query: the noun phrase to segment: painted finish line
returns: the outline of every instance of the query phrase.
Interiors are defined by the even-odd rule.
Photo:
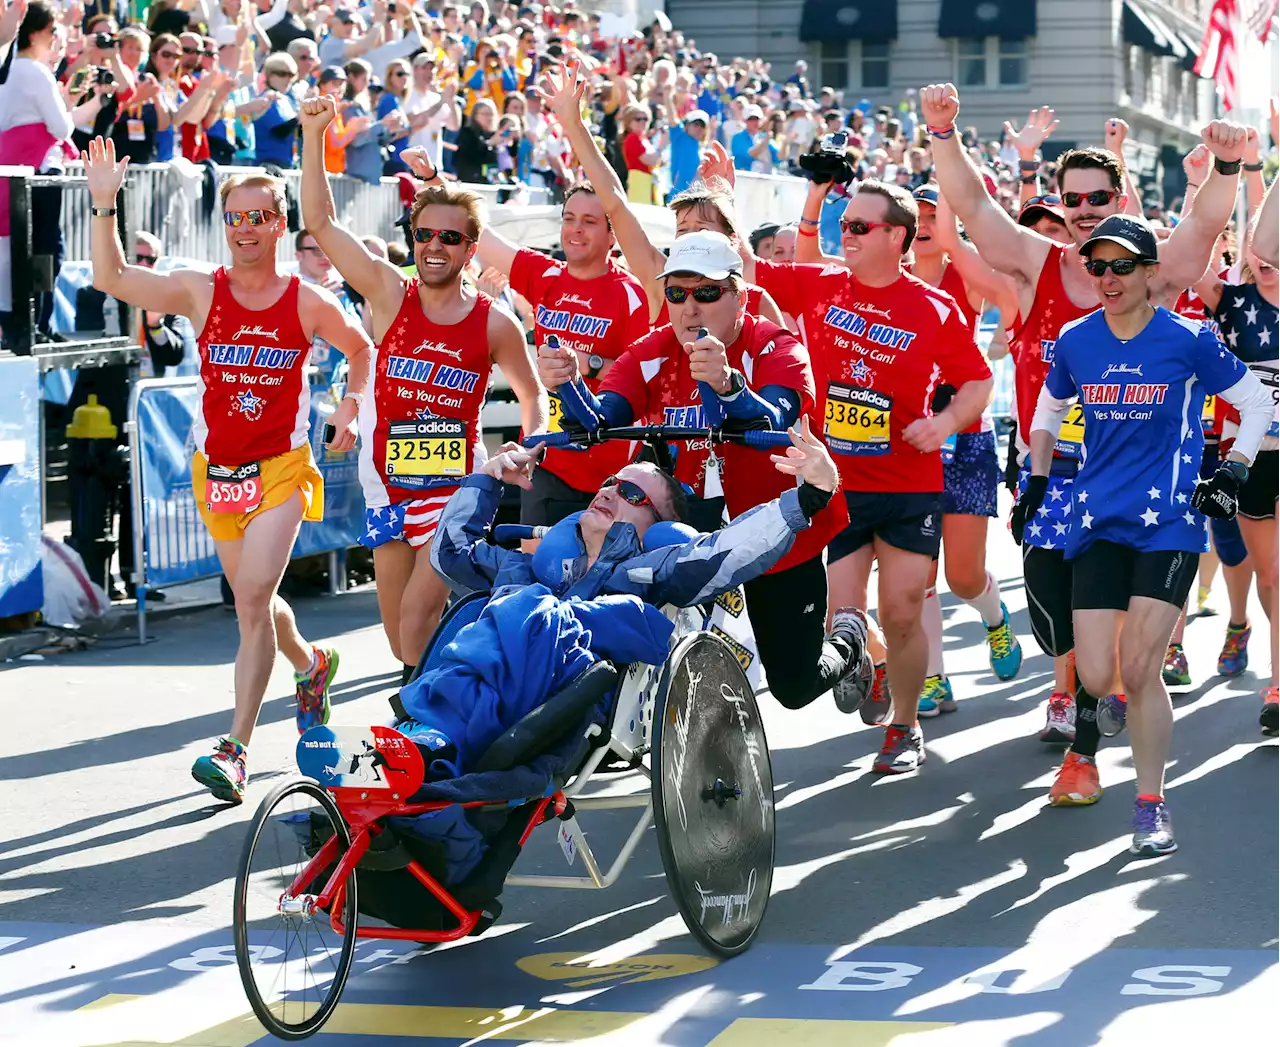
[[[1053,1014],[1054,1020],[1036,1030],[1035,1047],[1070,1047],[1083,1042],[1077,1018],[1055,1029],[1061,1015],[1087,1015],[1089,1030],[1096,1033],[1134,1009],[1195,998],[1227,1005],[1214,1010],[1252,1021],[1240,1005],[1278,990],[1275,951],[1106,949],[1064,969],[1058,951],[870,946],[833,960],[833,947],[762,943],[730,962],[691,952],[660,951],[613,959],[602,940],[600,957],[529,942],[518,932],[455,948],[423,953],[405,943],[359,942],[352,976],[326,1035],[383,1037],[410,1036],[448,1042],[476,1038],[569,1042],[609,1033],[622,1042],[659,1042],[677,1047],[736,1047],[769,1042],[882,1044],[896,1034]],[[56,1029],[58,1018],[137,1014],[138,1026],[129,1020],[128,1042],[201,1044],[205,1047],[245,1047],[264,1038],[241,995],[228,930],[192,937],[176,929],[0,923],[0,1026]],[[173,1038],[146,1021],[148,1002],[208,999],[212,989],[225,1004]],[[275,957],[265,935],[253,944],[266,961]],[[663,1022],[657,1036],[641,1031],[655,1020]]]

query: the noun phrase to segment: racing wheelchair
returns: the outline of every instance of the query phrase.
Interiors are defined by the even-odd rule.
[[[771,891],[775,840],[773,784],[767,743],[752,687],[728,631],[726,615],[741,616],[741,593],[700,607],[662,609],[674,626],[663,664],[596,662],[492,742],[471,771],[455,776],[430,775],[434,756],[392,727],[314,727],[298,739],[297,762],[304,777],[281,783],[264,799],[251,824],[236,878],[233,920],[236,959],[246,995],[263,1027],[280,1039],[302,1039],[320,1030],[336,1009],[361,937],[442,944],[481,933],[499,917],[504,886],[599,889],[613,885],[653,823],[665,876],[684,923],[706,949],[725,958],[747,949],[761,924]],[[790,444],[786,433],[640,425],[592,433],[590,438],[643,441],[662,457],[670,440],[732,441],[764,450]],[[564,857],[585,875],[511,874],[510,870],[536,827],[554,821]],[[625,808],[639,809],[636,823],[605,870],[578,823],[581,813]],[[479,619],[489,594],[472,592],[449,608],[419,661],[420,674],[461,631]],[[648,794],[604,795],[590,787],[608,769],[638,771],[649,779]],[[549,547],[554,530],[498,525],[493,536],[498,543],[540,536]],[[562,447],[582,441],[579,432],[547,434],[545,442]],[[416,831],[422,819],[434,820],[429,839]],[[664,545],[687,539],[667,530]],[[361,924],[361,915],[387,925]]]

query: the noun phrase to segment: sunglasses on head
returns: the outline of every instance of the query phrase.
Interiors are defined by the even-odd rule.
[[[894,228],[896,224],[887,222],[869,222],[859,219],[847,220],[841,219],[840,226],[843,233],[847,235],[860,236],[866,235],[874,229],[879,228]]]
[[[1066,191],[1062,195],[1062,202],[1069,208],[1077,208],[1086,202],[1091,206],[1096,207],[1104,206],[1121,194],[1119,190],[1097,190],[1084,194]]]
[[[697,303],[708,304],[719,301],[722,296],[733,291],[733,287],[721,285],[701,285],[693,288],[676,287],[670,286],[665,288],[664,294],[667,301],[672,304],[684,304],[691,294]]]
[[[1042,194],[1028,199],[1023,205],[1024,208],[1035,205],[1041,205],[1060,206],[1062,202],[1061,198],[1054,194]]]
[[[1085,270],[1093,277],[1103,277],[1109,269],[1117,276],[1125,276],[1133,274],[1140,265],[1149,265],[1149,262],[1131,258],[1129,259],[1116,259],[1108,261],[1100,260],[1090,260],[1085,262]]]
[[[135,254],[135,263],[144,266],[153,266],[156,264],[157,260],[156,256],[141,254]]]
[[[637,483],[611,475],[602,482],[601,490],[615,488],[619,496],[630,505],[638,507],[647,507],[652,511],[656,519],[662,519],[650,496]]]
[[[278,212],[268,209],[256,209],[245,211],[228,211],[224,213],[224,221],[227,226],[238,227],[247,223],[250,226],[261,226],[278,217]]]
[[[430,244],[435,237],[439,237],[441,244],[448,246],[456,246],[461,244],[465,241],[469,243],[474,242],[473,238],[460,231],[449,229],[434,229],[421,227],[413,229],[413,239],[420,244]]]

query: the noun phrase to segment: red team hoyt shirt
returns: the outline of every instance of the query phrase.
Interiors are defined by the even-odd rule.
[[[456,325],[438,325],[427,319],[419,303],[417,276],[407,282],[401,308],[380,344],[372,352],[373,390],[360,415],[361,444],[359,468],[366,505],[370,508],[428,497],[432,489],[457,485],[472,472],[477,454],[484,459],[480,436],[480,411],[487,389],[491,365],[487,328],[492,299],[480,292],[470,313]]]
[[[921,453],[903,439],[902,432],[911,423],[930,414],[932,396],[943,375],[957,388],[970,381],[990,379],[991,371],[953,297],[907,274],[885,288],[860,285],[842,265],[757,263],[757,278],[783,311],[802,318],[814,367],[827,444],[840,468],[843,490],[854,492],[933,492],[943,490],[942,460],[938,452]]]
[[[600,391],[620,394],[629,402],[637,422],[706,428],[708,424],[683,346],[669,325],[656,330],[630,347],[606,377]],[[816,411],[814,381],[805,350],[793,335],[767,320],[747,314],[740,335],[727,349],[728,365],[744,374],[751,389],[778,386],[797,391],[801,397],[801,413],[809,416],[812,429],[817,432],[820,416]],[[778,472],[763,452],[733,445],[722,445],[723,464],[722,487],[731,519],[795,486],[795,479]],[[835,499],[798,535],[794,546],[769,573],[773,573],[815,557],[849,521],[843,500]],[[681,445],[677,457],[675,477],[692,488],[695,494],[703,497],[706,462],[710,450],[705,440]]]
[[[536,347],[541,348],[549,335],[555,335],[561,347],[589,356],[595,354],[613,362],[629,345],[649,332],[648,306],[642,286],[635,278],[610,262],[608,274],[592,280],[581,281],[569,275],[566,265],[535,251],[522,249],[517,252],[510,271],[510,287],[534,307]],[[596,491],[603,480],[627,464],[631,457],[631,445],[620,441],[599,444],[585,453],[549,448],[541,466],[579,491]],[[562,407],[558,396],[550,396],[552,431],[559,430]],[[587,378],[583,367],[583,381],[593,393],[599,390],[602,379]]]
[[[214,465],[234,467],[281,455],[307,444],[310,426],[310,396],[305,371],[312,345],[302,329],[298,314],[299,278],[293,277],[281,297],[267,310],[248,310],[233,297],[225,268],[221,267],[214,272],[214,291],[209,314],[199,338],[200,378],[198,405],[192,429],[196,448]]]

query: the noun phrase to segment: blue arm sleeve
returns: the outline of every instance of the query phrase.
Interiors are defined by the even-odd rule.
[[[565,412],[586,428],[594,430],[602,420],[605,427],[617,427],[629,425],[634,421],[634,413],[630,404],[620,393],[606,392],[598,396],[592,393],[580,379],[576,385],[583,399],[596,416],[589,418],[580,417],[577,411],[577,405],[570,401],[562,400]]]
[[[466,478],[442,511],[430,555],[432,567],[458,591],[485,591],[493,587],[500,572],[509,567],[506,560],[523,554],[502,549],[483,540],[496,516],[502,492],[502,484],[492,477],[474,474]]]
[[[720,399],[727,418],[739,421],[747,421],[762,418],[767,420],[771,429],[779,431],[784,430],[794,424],[798,416],[801,397],[796,391],[782,386],[770,385],[757,390],[746,388],[733,399]]]

